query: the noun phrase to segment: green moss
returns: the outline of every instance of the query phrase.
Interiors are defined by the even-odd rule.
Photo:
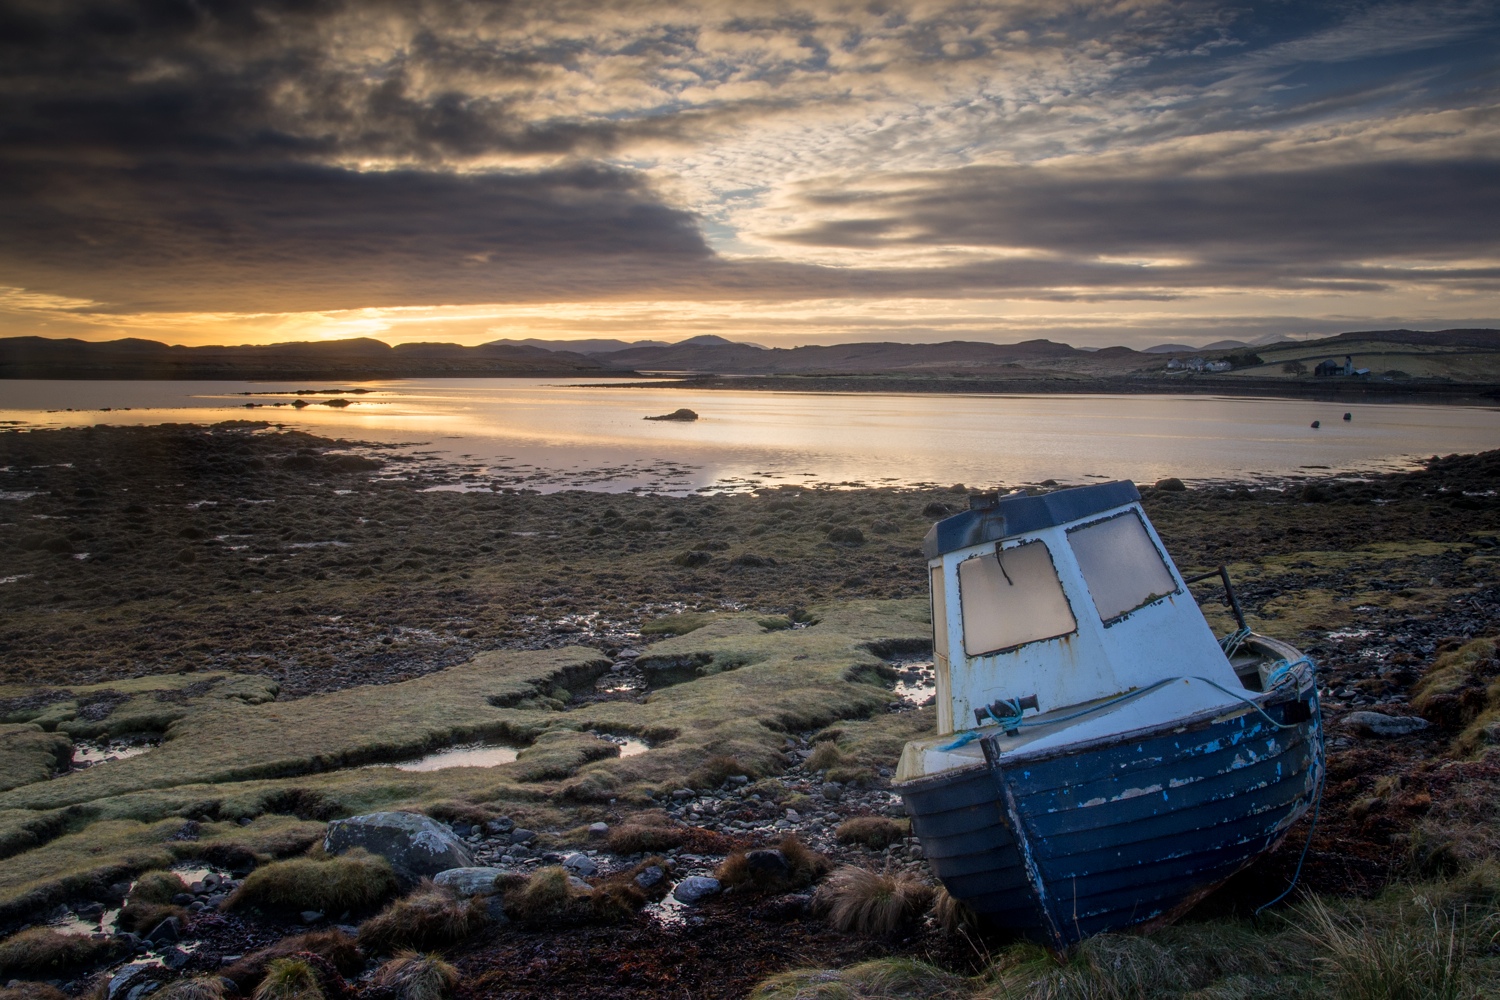
[[[44,731],[42,726],[31,723],[0,725],[0,791],[51,778],[61,767],[66,767],[71,758],[72,744],[66,736]]]
[[[177,874],[169,871],[153,871],[142,874],[133,884],[127,898],[131,903],[170,904],[176,895],[187,892],[188,887]]]

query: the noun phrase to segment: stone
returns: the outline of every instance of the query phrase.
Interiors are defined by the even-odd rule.
[[[650,865],[636,875],[634,881],[641,889],[648,890],[660,883],[666,874],[664,869],[657,865]]]
[[[693,790],[685,788],[680,788],[673,791],[671,794],[674,799],[683,800],[694,798],[696,793]]]
[[[607,835],[610,828],[608,824],[602,821],[590,824],[588,828],[588,832],[591,837],[601,837]]]
[[[304,924],[314,924],[323,919],[324,915],[323,911],[310,910],[300,912],[300,918]]]
[[[447,887],[460,896],[469,897],[496,893],[496,878],[503,873],[501,869],[490,867],[461,867],[447,870],[439,873],[433,877],[434,883]]]
[[[1404,736],[1427,728],[1430,724],[1426,719],[1414,716],[1393,716],[1370,711],[1357,711],[1345,716],[1341,724],[1361,735],[1384,737],[1395,737]]]
[[[474,862],[468,850],[447,827],[421,814],[401,812],[382,812],[331,821],[323,844],[328,854],[338,855],[357,847],[386,858],[398,873],[408,879],[414,880],[453,868],[472,867]]]
[[[563,864],[569,871],[586,878],[596,874],[598,868],[595,862],[586,855],[579,853],[575,853],[564,859]]]
[[[504,834],[509,834],[514,828],[514,822],[508,817],[502,816],[485,822],[485,828],[487,832],[493,835]]]
[[[180,969],[190,961],[190,955],[182,949],[172,945],[158,953],[162,962],[168,969],[176,970]]]
[[[126,965],[113,974],[110,979],[107,994],[108,1000],[117,1000],[125,995],[132,986],[140,984],[143,976],[158,966],[153,962],[135,962]]]
[[[706,876],[690,876],[677,883],[672,892],[673,898],[686,905],[693,905],[721,891],[721,884],[718,879]]]
[[[593,892],[593,886],[581,878],[575,875],[571,875],[568,879],[568,884],[575,889],[584,892]]]
[[[180,928],[176,917],[169,917],[156,925],[143,939],[148,943],[154,945],[174,943],[180,940]]]
[[[824,782],[821,786],[821,792],[824,798],[830,801],[837,801],[842,797],[843,791],[843,787],[839,782]]]
[[[1155,489],[1164,492],[1184,492],[1187,488],[1180,478],[1172,477],[1169,477],[1158,480],[1155,484]]]
[[[511,843],[517,845],[523,845],[528,844],[537,837],[536,832],[521,828],[515,828],[510,835]]]
[[[754,877],[767,880],[787,879],[791,873],[791,867],[782,851],[775,849],[759,849],[750,851],[745,856],[747,869]]]

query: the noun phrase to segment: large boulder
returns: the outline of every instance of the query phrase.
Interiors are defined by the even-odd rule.
[[[450,869],[473,867],[473,859],[465,845],[445,826],[423,815],[404,812],[381,812],[331,821],[323,844],[328,854],[338,855],[354,848],[362,848],[387,859],[398,874],[412,880],[434,875]]]

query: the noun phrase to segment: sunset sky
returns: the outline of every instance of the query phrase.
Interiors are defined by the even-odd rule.
[[[511,336],[677,339],[705,332],[780,346],[859,340],[1061,340],[1090,347],[1396,327],[1500,326],[1500,3],[1121,2],[530,2],[319,0],[0,0],[0,335],[143,337],[175,343],[245,343],[355,336],[476,343]]]

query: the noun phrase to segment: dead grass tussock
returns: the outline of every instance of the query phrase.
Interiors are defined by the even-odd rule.
[[[818,890],[814,901],[827,913],[830,924],[841,931],[884,937],[912,923],[926,911],[934,893],[932,887],[908,874],[888,875],[852,866],[845,866],[834,872]]]
[[[354,975],[364,967],[364,958],[359,951],[355,939],[342,931],[329,930],[312,932],[283,939],[270,947],[248,955],[222,970],[220,975],[236,984],[241,995],[252,994],[265,977],[269,966],[277,960],[305,953],[316,955],[328,962],[333,969],[345,976]]]
[[[441,1000],[451,994],[460,978],[456,968],[433,953],[422,954],[412,951],[403,951],[377,969],[374,981],[376,986],[390,991],[397,1000]]]
[[[836,838],[843,843],[859,843],[874,849],[882,849],[907,837],[910,833],[910,823],[879,816],[857,816],[849,819],[840,824],[836,831]]]
[[[354,850],[337,857],[302,857],[274,863],[253,871],[225,903],[227,909],[251,906],[288,910],[317,910],[336,914],[348,910],[362,910],[374,907],[395,893],[399,886],[388,861],[360,850]]]
[[[612,828],[606,838],[606,846],[612,852],[619,854],[647,853],[670,850],[682,846],[687,837],[686,828],[633,821]]]
[[[146,902],[130,902],[123,907],[118,916],[118,926],[123,930],[134,933],[143,934],[149,932],[165,920],[175,917],[181,922],[185,920],[187,912],[183,907]]]
[[[831,862],[823,855],[806,846],[793,834],[789,834],[780,841],[774,850],[780,853],[784,866],[756,866],[749,856],[753,851],[738,850],[728,855],[715,871],[715,875],[725,886],[744,886],[763,891],[785,891],[806,886],[819,879],[831,869]]]
[[[409,895],[394,902],[385,910],[361,925],[358,939],[360,948],[369,954],[388,954],[403,950],[447,947],[465,940],[488,923],[485,906],[478,898],[461,898],[446,888],[425,881]]]
[[[710,757],[690,773],[687,784],[693,788],[717,788],[725,783],[730,777],[739,776],[754,778],[759,776],[754,769],[743,764],[735,757],[721,754]]]
[[[927,963],[905,958],[889,958],[868,961],[840,970],[793,970],[773,976],[759,984],[750,995],[751,1000],[907,1000],[965,1000],[972,995],[968,983],[964,978]]]
[[[1444,910],[1420,895],[1392,914],[1382,914],[1372,908],[1340,913],[1316,897],[1302,907],[1303,932],[1318,951],[1317,961],[1323,978],[1337,996],[1355,1000],[1458,1000],[1479,995],[1477,944],[1492,942],[1495,928],[1480,916],[1472,920],[1466,912]]]
[[[613,923],[627,918],[647,900],[646,894],[625,877],[613,879],[597,887],[580,884],[560,865],[540,869],[524,882],[506,891],[503,898],[505,913],[514,921],[526,927],[559,927],[595,923]]]
[[[286,957],[276,959],[269,963],[263,979],[252,995],[253,1000],[325,1000],[325,994],[313,964],[302,957]]]
[[[68,1000],[67,995],[57,988],[46,983],[40,982],[17,981],[14,985],[0,987],[0,1000]]]
[[[188,892],[188,887],[177,874],[169,871],[151,871],[143,874],[132,885],[127,897],[128,901],[134,903],[171,904],[174,896]]]
[[[931,913],[938,926],[949,934],[973,935],[980,930],[980,919],[977,913],[966,903],[953,897],[943,885],[939,885],[934,891],[931,907]]]
[[[1457,649],[1440,655],[1425,672],[1412,691],[1411,703],[1420,713],[1436,723],[1457,729],[1473,724],[1486,710],[1500,707],[1500,690],[1496,689],[1495,682],[1500,673],[1500,651],[1495,638],[1484,638],[1469,642]]]
[[[25,930],[0,942],[0,975],[49,974],[72,974],[114,956],[118,946],[111,940],[100,941],[84,936],[63,934],[45,927]]]
[[[159,1000],[223,1000],[226,991],[224,982],[219,976],[205,975],[181,979],[169,984],[154,995]]]

